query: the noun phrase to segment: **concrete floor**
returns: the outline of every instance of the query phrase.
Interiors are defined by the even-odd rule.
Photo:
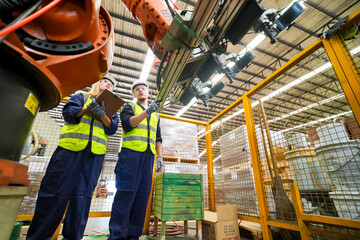
[[[100,218],[89,218],[85,231],[84,235],[83,240],[93,240],[97,239],[104,240],[108,238],[108,236],[98,238],[90,237],[90,235],[95,236],[99,236],[104,235],[109,233],[108,226],[110,217],[102,217]],[[196,234],[195,228],[196,226],[196,221],[188,221],[188,235],[166,236],[166,240],[196,240],[195,234]],[[177,225],[182,228],[184,222],[181,221],[177,222],[167,222],[167,232],[172,230],[177,229]],[[23,226],[21,230],[21,234],[19,240],[25,240],[27,231],[29,226]],[[147,236],[143,235],[139,240],[160,240],[160,236],[155,237],[152,235]],[[243,240],[249,240],[254,238],[241,236],[240,239]],[[58,240],[64,239],[59,235]],[[159,223],[159,227],[158,231],[160,231],[161,224]],[[61,234],[61,229],[60,232]]]
[[[101,235],[104,235],[108,233],[109,233],[108,227],[109,221],[109,217],[104,217],[100,218],[89,218],[85,231],[83,240],[92,240],[96,239],[88,236],[89,235],[97,236]],[[23,226],[21,230],[21,234],[19,240],[25,240],[26,238],[25,234],[27,233],[29,226]],[[61,229],[60,231],[60,236],[59,234],[58,240],[64,239],[61,235]],[[100,238],[95,238],[98,239],[107,239],[107,237],[108,236]]]
[[[92,240],[97,239],[104,240],[108,238],[108,236],[106,236],[99,238],[90,237],[89,235],[95,236],[99,236],[104,235],[109,233],[108,226],[110,217],[102,217],[100,218],[89,218],[84,234],[83,240]],[[189,221],[188,225],[189,227],[188,235],[184,236],[185,235],[171,236],[167,236],[166,239],[171,240],[178,240],[183,239],[196,240],[195,235],[195,230],[194,230],[196,222],[194,221]],[[26,234],[29,226],[23,226],[21,230],[21,234],[19,240],[25,240],[26,238],[25,234]],[[148,239],[151,240],[156,239],[160,239],[160,237],[159,236],[155,237],[151,235],[147,236],[143,235],[140,239],[140,240],[144,240]],[[172,222],[167,223],[167,227],[171,227],[169,225],[176,225]],[[183,222],[176,222],[177,225],[182,226],[183,226]],[[58,240],[59,240],[63,239],[61,235],[60,235],[59,234]],[[159,229],[160,231],[161,224],[159,224]],[[61,234],[61,230],[60,229],[60,234]]]
[[[108,226],[110,217],[103,217],[101,218],[89,218],[84,234],[83,240],[93,240],[97,239],[104,240],[108,238],[108,235],[100,238],[89,237],[92,236],[100,236],[108,234],[109,232]],[[173,232],[176,228],[176,224],[182,227],[184,222],[180,221],[175,223],[170,221],[167,224],[167,233],[166,240],[185,240],[183,239],[192,240],[196,240],[195,236],[196,234],[195,228],[196,226],[196,221],[188,221],[188,233],[186,236],[182,235],[170,236],[169,232]],[[94,198],[92,199],[90,211],[111,211],[113,196],[106,198]],[[29,226],[24,225],[21,230],[21,234],[19,240],[25,240],[26,236]],[[154,240],[160,240],[160,232],[156,238],[152,234],[148,236],[143,235],[139,240],[147,240],[145,239]],[[61,235],[61,229],[58,240],[64,239]],[[241,240],[252,239],[241,236]],[[161,223],[159,223],[158,228],[158,233],[161,227]]]

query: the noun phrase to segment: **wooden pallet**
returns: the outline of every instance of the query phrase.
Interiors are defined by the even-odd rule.
[[[239,227],[246,230],[251,232],[254,240],[258,240],[262,239],[262,233],[261,224],[256,223],[248,221],[242,220],[239,225]]]
[[[172,156],[163,156],[163,161],[169,163],[175,163],[192,164],[198,164],[200,163],[199,159],[191,159],[183,158]]]

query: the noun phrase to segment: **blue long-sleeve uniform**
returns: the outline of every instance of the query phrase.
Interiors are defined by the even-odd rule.
[[[142,235],[142,231],[145,218],[147,203],[151,188],[154,159],[154,155],[150,149],[149,143],[146,151],[140,152],[125,148],[122,148],[118,156],[118,161],[115,168],[116,178],[116,184],[117,192],[116,192],[112,208],[111,218],[109,223],[110,235],[109,240],[122,239],[129,239],[133,240],[138,239]],[[135,116],[133,109],[129,104],[125,104],[120,114],[121,122],[124,131],[130,131],[134,128],[130,124],[130,117]],[[156,142],[162,142],[160,125],[159,121],[157,128]],[[150,114],[147,118],[149,123]],[[146,109],[140,105],[144,110]]]
[[[130,104],[125,104],[120,114],[120,116],[122,127],[124,131],[129,132],[135,128],[131,126],[130,121],[130,117],[135,116],[135,114]],[[157,126],[156,141],[157,142],[162,142],[161,132],[160,125],[160,121],[159,121]],[[149,123],[150,118],[150,114],[147,118],[147,119]],[[145,109],[143,106],[139,105],[144,111]],[[149,149],[149,144],[148,147]]]
[[[66,215],[62,231],[63,239],[69,240],[82,239],[87,221],[93,192],[102,169],[104,159],[104,155],[97,155],[91,152],[91,144],[89,143],[85,149],[77,152],[65,149],[58,146],[51,158],[44,176],[42,180],[38,195],[35,212],[27,235],[27,239],[34,240],[41,240],[50,239],[60,222],[67,206]],[[62,112],[65,122],[76,124],[80,122],[81,118],[76,116],[82,108],[84,103],[84,99],[82,94],[77,94],[72,97],[64,107]],[[117,113],[112,116],[110,128],[104,130],[107,135],[111,135],[115,133],[117,129],[119,121]]]

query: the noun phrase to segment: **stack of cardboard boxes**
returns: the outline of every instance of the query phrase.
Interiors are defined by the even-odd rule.
[[[235,205],[216,205],[216,212],[204,211],[204,218],[202,222],[202,236],[203,240],[240,240],[238,221],[237,206]]]
[[[224,190],[226,202],[230,204],[236,204],[238,208],[239,213],[254,216],[258,216],[259,212],[255,187],[254,174],[250,152],[250,148],[249,143],[246,126],[240,126],[240,127],[220,137],[221,157],[222,173],[224,181]],[[278,162],[277,159],[285,160],[284,152],[286,151],[286,142],[284,137],[281,133],[274,131],[270,131],[271,138],[275,149],[274,159]],[[265,152],[263,144],[261,130],[256,127],[256,133],[260,159],[262,166],[266,164]],[[264,175],[269,175],[269,179],[265,179],[269,184],[270,176],[265,170]],[[286,164],[285,162],[281,162],[281,164]],[[267,166],[263,169],[266,170]]]

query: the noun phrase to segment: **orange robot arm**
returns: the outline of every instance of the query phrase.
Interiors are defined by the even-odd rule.
[[[0,186],[2,182],[2,159],[9,161],[19,161],[24,146],[32,124],[38,111],[46,111],[58,105],[63,97],[67,96],[100,80],[110,69],[112,63],[114,43],[113,36],[113,27],[110,15],[100,4],[100,0],[63,0],[56,5],[29,23],[25,22],[16,32],[12,32],[3,39],[0,45],[0,116],[4,116],[0,129],[0,180]],[[22,21],[17,17],[21,14],[29,13],[28,9],[44,9],[52,0],[45,0],[37,8],[38,0],[21,1],[7,0],[0,0],[0,28],[6,29]],[[17,180],[10,184],[21,184]]]
[[[3,42],[8,49],[6,52],[13,51],[10,57],[20,54],[23,58],[13,60],[19,62],[18,68],[26,69],[33,68],[33,72],[40,71],[43,75],[40,79],[39,74],[32,74],[30,71],[27,81],[38,89],[41,103],[40,110],[47,110],[57,105],[63,97],[67,96],[80,89],[82,89],[101,79],[109,70],[112,63],[114,43],[113,36],[113,27],[110,15],[100,4],[99,0],[63,0],[54,7],[33,21],[25,25],[15,33],[13,32],[7,36]],[[43,7],[52,1],[44,1],[39,8]],[[20,11],[14,11],[11,16],[17,17]],[[7,25],[0,20],[0,27]],[[0,48],[2,54],[5,49]]]
[[[122,0],[127,9],[132,13],[133,17],[137,19],[141,24],[143,30],[144,36],[148,45],[153,51],[156,56],[161,59],[164,53],[160,45],[163,38],[172,21],[172,17],[168,8],[161,0]]]

